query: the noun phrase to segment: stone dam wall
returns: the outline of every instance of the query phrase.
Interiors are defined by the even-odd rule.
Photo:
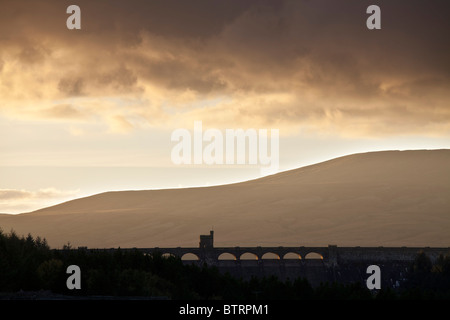
[[[259,251],[254,260],[242,260],[238,254],[235,260],[223,260],[217,259],[217,254],[199,253],[200,260],[184,260],[183,263],[193,263],[200,266],[206,263],[217,267],[220,272],[230,274],[235,277],[248,280],[254,277],[266,277],[275,276],[281,280],[293,280],[299,278],[305,278],[315,287],[326,282],[352,283],[357,282],[364,284],[370,275],[366,272],[369,265],[376,265],[380,267],[382,287],[397,288],[402,281],[418,254],[423,250],[433,262],[441,255],[450,254],[450,248],[413,248],[401,247],[397,248],[379,247],[345,247],[329,246],[324,248],[303,248],[296,251],[280,247],[278,251],[273,248],[257,248],[253,252]],[[269,252],[276,255],[276,252],[301,252],[305,255],[295,259],[286,259],[281,253],[277,259],[264,259],[264,254]],[[249,250],[239,248],[235,253],[250,252]],[[308,258],[306,252],[315,253],[315,258]],[[230,252],[230,250],[219,250],[224,251]]]
[[[325,247],[215,247],[211,246],[192,248],[179,247],[175,248],[125,248],[120,250],[137,250],[149,254],[157,252],[164,255],[171,255],[181,258],[184,264],[194,264],[200,266],[205,264],[217,267],[219,271],[246,280],[256,277],[260,278],[274,276],[281,280],[293,280],[299,278],[306,278],[314,287],[326,282],[352,283],[357,282],[365,283],[370,274],[367,273],[367,269],[371,264],[380,267],[382,287],[396,288],[404,279],[406,274],[419,253],[424,252],[433,262],[441,255],[450,255],[450,247],[442,248],[418,247],[340,247],[333,245]],[[111,250],[109,249],[96,249],[100,250]]]

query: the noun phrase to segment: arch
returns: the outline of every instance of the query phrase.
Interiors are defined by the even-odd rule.
[[[293,252],[290,252],[286,253],[283,257],[283,259],[288,260],[298,260],[302,259],[301,255],[297,253]]]
[[[310,253],[306,254],[305,259],[310,259],[323,260],[323,256],[321,254],[314,252],[308,252]]]
[[[186,261],[194,261],[199,260],[199,258],[196,254],[190,253],[185,253],[181,258],[181,260]]]
[[[164,258],[168,258],[172,257],[175,258],[176,256],[172,253],[163,253],[161,256]]]
[[[241,253],[240,260],[258,260],[258,256],[255,254],[250,252],[246,252],[242,254]]]
[[[220,260],[237,260],[237,259],[235,255],[227,252],[223,252],[225,253],[220,254],[217,259]]]
[[[262,255],[261,259],[275,259],[280,260],[280,256],[278,254],[271,252],[267,252]]]

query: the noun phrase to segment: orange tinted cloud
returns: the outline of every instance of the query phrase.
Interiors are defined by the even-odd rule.
[[[370,31],[365,27],[367,1],[180,1],[78,1],[82,14],[82,31],[69,31],[65,26],[67,1],[22,1],[3,1],[0,13],[0,109],[4,114],[20,118],[23,110],[40,111],[40,118],[79,119],[88,114],[86,121],[102,121],[108,124],[112,132],[128,132],[136,127],[166,125],[192,125],[192,120],[205,120],[210,126],[227,127],[277,127],[292,131],[303,129],[335,132],[345,135],[426,134],[447,136],[450,131],[450,70],[448,33],[449,21],[445,13],[450,9],[449,1],[433,1],[433,5],[419,1],[397,2],[377,1],[382,10],[382,30]]]

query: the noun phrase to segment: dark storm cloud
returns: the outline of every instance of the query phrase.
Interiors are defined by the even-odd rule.
[[[65,9],[73,2],[52,0],[40,1],[5,1],[0,11],[0,61],[4,61],[3,68],[15,62],[32,65],[34,72],[39,73],[39,65],[46,66],[56,78],[48,81],[64,96],[97,96],[140,93],[158,89],[181,93],[191,89],[203,97],[225,96],[243,101],[241,106],[226,105],[227,110],[234,109],[236,116],[255,114],[264,123],[274,117],[287,123],[313,122],[337,113],[341,118],[332,116],[333,121],[367,120],[368,125],[377,127],[384,123],[411,123],[411,131],[418,130],[417,125],[446,121],[444,126],[448,131],[450,119],[448,88],[450,84],[450,46],[448,38],[450,1],[378,1],[352,0],[344,1],[234,0],[224,1],[205,0],[127,1],[76,1],[82,12],[82,31],[67,30]],[[367,30],[366,25],[366,7],[375,3],[381,7],[381,30]]]
[[[59,88],[60,92],[67,96],[79,96],[82,94],[83,84],[83,80],[80,78],[74,78],[76,79],[70,78],[64,78],[59,81],[58,86],[58,90]]]

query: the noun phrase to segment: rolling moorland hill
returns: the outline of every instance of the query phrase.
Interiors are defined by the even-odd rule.
[[[219,186],[177,189],[107,192],[70,201],[32,212],[15,215],[0,214],[0,226],[5,233],[13,229],[19,234],[45,237],[51,247],[58,248],[70,242],[72,246],[83,246],[103,248],[118,247],[198,247],[199,234],[207,234],[213,225],[215,232],[215,246],[326,246],[331,243],[340,246],[415,246],[450,247],[450,150],[418,150],[414,151],[386,151],[355,154],[245,182]]]

